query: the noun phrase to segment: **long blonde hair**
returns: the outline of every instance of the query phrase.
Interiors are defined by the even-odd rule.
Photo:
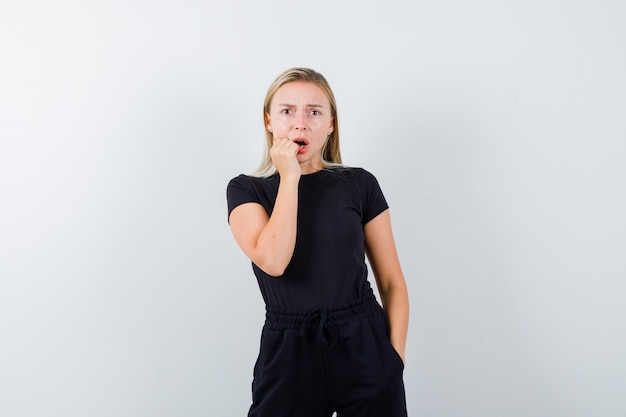
[[[286,83],[297,81],[301,81],[313,83],[322,89],[326,95],[329,101],[333,120],[333,130],[326,141],[321,151],[321,157],[324,167],[342,165],[342,162],[339,143],[339,131],[337,109],[336,101],[332,90],[328,82],[323,75],[309,68],[290,68],[276,78],[267,91],[263,108],[263,121],[265,127],[266,121],[266,114],[269,114],[271,102],[277,90]],[[265,128],[266,142],[264,156],[262,162],[259,167],[252,175],[260,177],[267,177],[273,175],[276,171],[269,152],[273,144],[274,135]]]

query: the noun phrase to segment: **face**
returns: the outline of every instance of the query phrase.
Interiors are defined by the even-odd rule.
[[[273,133],[274,138],[287,138],[300,145],[297,157],[300,164],[317,170],[322,168],[321,155],[321,150],[334,128],[330,104],[328,98],[322,89],[315,84],[301,81],[294,81],[282,85],[275,93],[270,104],[270,112],[266,116],[266,128]]]

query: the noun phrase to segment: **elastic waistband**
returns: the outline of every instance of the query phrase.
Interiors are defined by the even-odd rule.
[[[266,324],[272,328],[279,329],[298,328],[302,329],[318,325],[321,318],[324,326],[331,328],[343,326],[357,319],[369,316],[381,308],[371,290],[368,294],[347,304],[332,308],[304,311],[290,310],[266,306]]]

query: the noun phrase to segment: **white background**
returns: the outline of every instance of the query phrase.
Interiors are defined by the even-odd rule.
[[[226,220],[225,188],[229,179],[258,165],[263,147],[262,99],[273,77],[291,66],[310,66],[326,75],[337,95],[344,162],[366,168],[378,177],[391,207],[393,224],[412,303],[405,379],[410,416],[449,417],[626,416],[626,219],[626,4],[622,0],[578,1],[311,1],[57,1],[4,1],[0,8],[0,409],[1,417],[80,416],[244,416],[249,406],[251,377],[263,318],[263,304],[249,264],[232,239]]]

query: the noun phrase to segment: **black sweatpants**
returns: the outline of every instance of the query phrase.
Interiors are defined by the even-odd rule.
[[[372,293],[348,305],[333,309],[301,313],[267,308],[266,321],[262,331],[260,352],[254,370],[254,379],[252,384],[253,400],[248,417],[330,417],[336,410],[338,417],[407,417],[403,378],[403,362],[390,342],[388,320]]]

